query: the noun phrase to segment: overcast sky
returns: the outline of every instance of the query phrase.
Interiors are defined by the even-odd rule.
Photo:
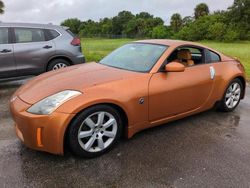
[[[193,15],[193,10],[195,6],[199,3],[204,2],[208,4],[211,11],[220,10],[224,10],[232,4],[234,0],[3,0],[6,6],[4,15],[0,15],[0,20],[6,22],[30,22],[49,23],[60,24],[64,19],[69,18],[76,17],[82,20],[92,19],[97,20],[104,17],[111,17],[115,16],[119,12],[123,10],[128,10],[135,14],[144,11],[148,12],[156,16],[161,17],[168,25],[171,15],[174,13],[180,13],[183,17],[186,16]]]

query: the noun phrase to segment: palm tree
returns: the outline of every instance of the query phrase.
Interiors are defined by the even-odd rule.
[[[182,25],[182,18],[180,14],[176,13],[172,15],[170,23],[173,30],[173,31],[177,32],[181,29]]]
[[[4,7],[5,7],[3,2],[0,0],[0,14],[3,14],[4,12]]]
[[[198,18],[209,14],[209,8],[207,4],[203,3],[199,4],[198,4],[194,10],[195,12],[195,19],[199,19]]]

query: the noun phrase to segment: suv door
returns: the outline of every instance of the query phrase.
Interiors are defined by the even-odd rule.
[[[215,72],[213,72],[211,65],[203,63],[192,66],[188,67],[187,66],[184,72],[160,72],[153,74],[149,84],[149,121],[152,122],[170,117],[184,113],[195,111],[202,107],[206,102],[208,100],[212,90],[213,89]]]
[[[13,44],[11,44],[11,40],[10,31],[8,28],[4,27],[0,27],[0,78],[8,78],[16,75],[16,68],[13,51]]]
[[[44,29],[36,28],[14,28],[15,41],[14,48],[14,55],[17,67],[17,72],[21,75],[36,75],[46,71],[46,67],[49,59],[55,54],[55,46],[53,42],[54,41],[46,41],[46,37],[45,34]]]

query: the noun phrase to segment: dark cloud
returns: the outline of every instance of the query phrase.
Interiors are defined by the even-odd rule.
[[[154,15],[162,18],[167,23],[169,23],[170,17],[172,14],[177,12],[184,16],[192,15],[194,7],[199,3],[204,2],[208,4],[211,11],[226,9],[228,7],[233,4],[233,0],[162,0],[40,0],[42,1],[34,0],[3,0],[6,6],[5,14],[0,17],[1,20],[7,22],[28,22],[51,23],[59,24],[63,20],[67,18],[77,17],[82,20],[92,19],[97,20],[104,17],[111,17],[116,15],[119,11],[126,10],[132,11],[133,13],[137,13],[142,11],[146,11]]]

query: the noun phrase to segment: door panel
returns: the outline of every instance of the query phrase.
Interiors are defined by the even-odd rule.
[[[44,72],[48,61],[50,57],[52,57],[55,53],[55,46],[53,42],[54,41],[45,41],[45,38],[44,33],[42,29],[37,29],[19,28],[15,28],[15,34],[16,42],[14,45],[14,55],[16,62],[17,68],[17,72],[22,75],[26,75],[31,74],[33,75],[38,74]]]
[[[198,66],[189,67],[183,72],[165,72],[157,73],[153,75],[150,81],[149,88],[149,120],[150,122],[162,119],[186,112],[192,111],[199,108],[206,102],[209,96],[213,86],[214,81],[211,79],[210,70],[210,65],[196,65]]]
[[[13,45],[11,44],[9,44],[9,29],[7,28],[0,28],[0,78],[6,78],[10,77],[15,76],[16,71],[16,67],[14,59],[13,50]]]

